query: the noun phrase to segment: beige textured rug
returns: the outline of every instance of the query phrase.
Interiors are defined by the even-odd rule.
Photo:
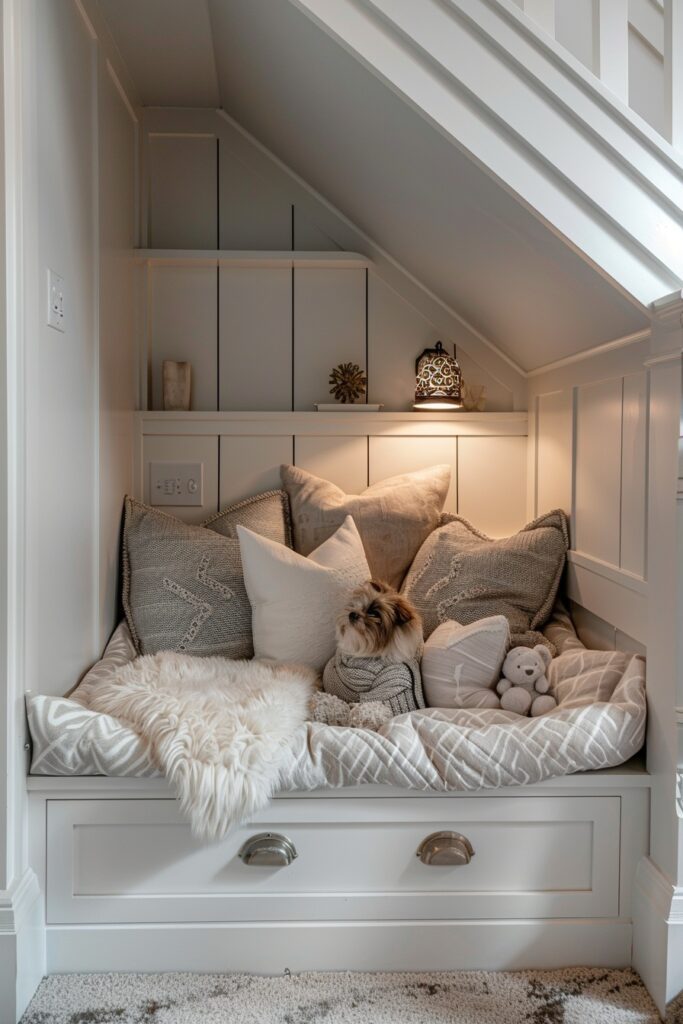
[[[633,971],[592,968],[573,968],[556,971],[421,973],[407,974],[314,973],[273,977],[244,975],[154,974],[55,975],[43,980],[21,1024],[267,1024],[522,1024],[657,1024],[659,1016],[639,977]],[[683,1024],[683,1002],[678,999],[668,1014],[668,1024]]]

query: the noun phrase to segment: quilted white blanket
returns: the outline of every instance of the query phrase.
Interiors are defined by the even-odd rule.
[[[454,791],[528,784],[579,771],[615,766],[631,758],[642,746],[646,723],[645,666],[643,658],[629,653],[588,651],[581,645],[568,621],[557,620],[545,630],[559,652],[547,674],[559,707],[546,716],[529,720],[501,710],[420,710],[394,718],[377,732],[335,727],[309,722],[296,729],[281,746],[276,790],[299,790],[377,783],[423,790]],[[135,732],[112,717],[89,709],[92,693],[135,655],[127,628],[123,623],[116,631],[103,657],[68,699],[34,695],[27,696],[29,723],[33,741],[32,774],[147,776],[160,774],[147,743]]]

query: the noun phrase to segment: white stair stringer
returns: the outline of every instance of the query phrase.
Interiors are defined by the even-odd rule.
[[[358,0],[289,0],[501,184],[634,301],[643,307],[676,289],[683,280],[683,164],[680,155],[550,39],[538,31],[510,0]]]

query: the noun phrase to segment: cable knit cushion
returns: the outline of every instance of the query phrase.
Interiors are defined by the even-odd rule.
[[[236,525],[245,526],[254,532],[291,548],[292,544],[290,509],[287,494],[282,490],[273,490],[248,498],[230,506],[202,524],[206,528],[237,541]]]
[[[398,588],[419,547],[438,524],[450,483],[450,466],[440,465],[428,469],[389,478],[371,486],[360,495],[348,495],[334,484],[293,466],[281,466],[282,483],[289,497],[292,514],[294,549],[306,556],[330,536],[342,523],[347,515],[352,515],[364,545],[372,576]]]
[[[425,639],[443,622],[453,619],[465,625],[492,615],[505,615],[510,627],[512,646],[524,645],[531,646],[547,642],[539,630],[550,617],[564,566],[568,544],[568,528],[566,516],[561,510],[555,510],[540,517],[509,538],[494,540],[481,533],[464,519],[454,516],[431,534],[420,549],[405,580],[403,593],[416,607],[422,616]]]
[[[445,622],[437,627],[426,642],[422,660],[422,679],[426,699],[429,707],[454,708],[498,708],[500,703],[495,687],[501,676],[501,669],[509,644],[509,626],[505,616],[492,616],[464,626],[454,621]]]
[[[380,702],[390,709],[391,713],[395,716],[425,707],[419,662],[415,659],[401,663],[386,661],[379,657],[360,657],[347,655],[337,650],[335,656],[326,664],[323,676],[323,688],[325,692],[336,696],[348,703]]]
[[[370,577],[370,572],[360,536],[352,518],[348,515],[338,530],[306,558],[241,526],[237,528],[240,545],[246,590],[251,603],[254,650],[257,657],[306,664],[320,672],[335,650],[335,623],[352,590]]]
[[[235,531],[237,524],[243,522],[259,533],[281,543],[290,543],[290,529],[286,494],[275,490],[229,507],[202,527],[189,525],[166,513],[129,498],[125,502],[123,550],[123,605],[137,653],[152,654],[162,650],[182,651],[197,656],[217,655],[234,658],[252,657],[251,609],[243,581],[239,544]]]

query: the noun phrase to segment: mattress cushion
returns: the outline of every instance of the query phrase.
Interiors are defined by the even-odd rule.
[[[304,790],[365,784],[383,784],[425,791],[465,791],[533,783],[579,771],[616,767],[636,754],[643,744],[646,723],[645,662],[640,656],[619,651],[586,651],[566,619],[554,621],[547,626],[560,655],[552,660],[548,677],[559,707],[535,720],[498,709],[424,709],[395,717],[376,732],[310,722],[295,731],[289,739],[282,762],[280,786],[284,790]],[[103,660],[88,674],[70,698],[27,694],[27,708],[32,747],[31,773],[35,775],[82,775],[147,776],[159,774],[142,737],[113,718],[87,709],[92,691],[134,654],[127,625],[123,622],[112,638]]]

